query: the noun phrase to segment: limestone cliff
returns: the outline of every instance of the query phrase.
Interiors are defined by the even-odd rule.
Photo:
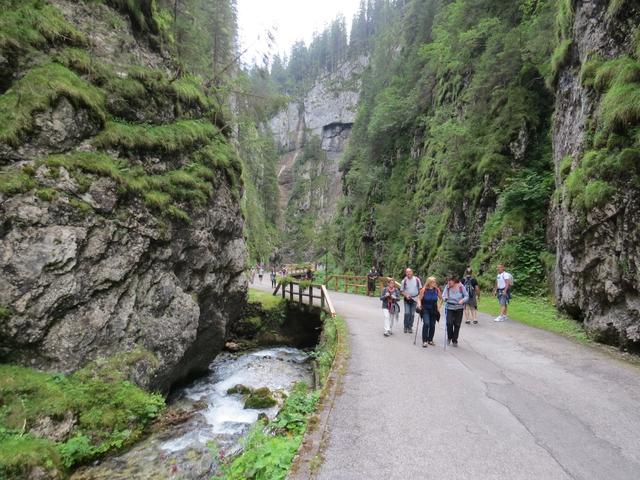
[[[551,233],[556,245],[555,293],[560,306],[584,321],[586,327],[596,333],[603,341],[632,348],[640,345],[640,191],[638,180],[640,165],[637,130],[640,119],[637,112],[640,87],[639,36],[640,12],[636,2],[610,2],[603,0],[567,1],[563,65],[558,75],[553,137],[556,184],[559,194],[551,216],[553,222]]]
[[[286,259],[312,259],[316,253],[313,239],[322,226],[327,224],[335,215],[337,202],[341,195],[341,175],[339,169],[341,155],[346,149],[355,118],[360,88],[360,76],[368,61],[364,56],[354,61],[347,61],[333,73],[319,79],[303,97],[290,103],[269,122],[268,126],[274,137],[281,156],[278,168],[278,179],[282,217],[282,227],[285,233],[282,255]]]
[[[131,378],[144,387],[166,391],[174,382],[205,368],[222,348],[229,323],[235,320],[245,299],[243,222],[238,202],[241,190],[239,163],[223,132],[211,122],[216,108],[197,78],[177,75],[169,55],[161,48],[162,33],[152,16],[146,16],[147,29],[122,14],[136,2],[130,2],[119,11],[99,2],[48,1],[13,2],[6,15],[18,23],[0,42],[3,71],[0,108],[0,360],[52,370],[71,371],[98,357],[110,357],[140,347],[151,352],[158,361],[132,365]]]

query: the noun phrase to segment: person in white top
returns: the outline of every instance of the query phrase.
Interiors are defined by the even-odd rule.
[[[497,267],[497,272],[495,293],[498,299],[500,306],[500,315],[493,320],[497,322],[506,321],[509,301],[511,296],[511,287],[513,283],[513,276],[509,273],[505,271],[504,265],[500,264]]]

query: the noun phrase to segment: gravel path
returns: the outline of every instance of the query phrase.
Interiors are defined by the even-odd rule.
[[[351,355],[341,394],[336,399],[330,418],[324,460],[316,477],[323,480],[358,479],[510,479],[577,479],[640,480],[640,368],[614,360],[605,354],[550,333],[530,328],[515,322],[495,323],[487,315],[480,315],[480,325],[462,325],[459,347],[443,349],[442,321],[436,336],[437,347],[413,346],[413,335],[403,334],[401,324],[389,339],[382,336],[382,313],[377,299],[331,292],[336,311],[348,322]]]

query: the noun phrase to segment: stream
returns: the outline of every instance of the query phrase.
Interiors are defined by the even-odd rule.
[[[261,414],[266,414],[270,419],[276,416],[285,395],[297,381],[306,381],[310,386],[313,382],[313,370],[309,354],[291,347],[275,347],[239,353],[222,352],[213,362],[207,374],[173,393],[168,400],[169,407],[189,413],[187,420],[164,426],[121,455],[106,458],[97,464],[80,469],[71,478],[75,480],[104,479],[128,480],[167,479],[207,479],[216,473],[218,456],[229,456],[239,450],[241,441]],[[239,384],[252,388],[269,387],[280,405],[265,409],[245,409],[242,395],[226,393],[228,389]]]

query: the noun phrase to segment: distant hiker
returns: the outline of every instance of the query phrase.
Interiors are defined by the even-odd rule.
[[[367,275],[367,296],[373,295],[375,293],[377,280],[379,277],[379,275],[375,267],[372,267],[368,274]]]
[[[406,268],[406,275],[401,284],[401,293],[404,297],[404,333],[413,333],[413,326],[419,293],[422,288],[422,284],[419,278],[415,276],[411,268]]]
[[[398,322],[400,309],[398,302],[400,298],[400,293],[393,279],[390,279],[384,289],[380,298],[382,302],[382,306],[384,317],[384,336],[387,337],[393,333],[392,331],[394,324]]]
[[[264,274],[264,270],[263,266],[260,266],[258,270],[258,274],[259,282],[262,283],[263,278]]]
[[[465,305],[465,324],[471,324],[469,323],[477,324],[477,314],[478,302],[480,294],[479,284],[474,276],[471,268],[467,268],[462,282],[467,291],[470,300]]]
[[[256,272],[255,268],[251,268],[250,273],[251,283],[255,283],[255,278]]]
[[[464,311],[464,305],[468,302],[469,298],[467,291],[461,283],[456,275],[451,275],[442,295],[443,299],[446,304],[447,338],[448,343],[453,343],[453,346],[457,346],[462,319]]]
[[[440,315],[438,307],[438,303],[442,296],[440,288],[437,285],[437,281],[435,277],[429,277],[426,282],[424,288],[422,289],[418,298],[418,306],[421,310],[421,317],[423,322],[422,335],[423,348],[427,348],[428,345],[435,345],[433,341],[436,323],[440,319]]]
[[[272,288],[275,288],[277,283],[277,276],[275,268],[273,268],[270,274],[271,284]]]
[[[496,285],[495,292],[500,305],[500,315],[493,320],[499,322],[507,320],[507,314],[508,306],[511,296],[511,288],[513,284],[513,276],[509,273],[505,271],[504,265],[500,264],[497,267]]]

